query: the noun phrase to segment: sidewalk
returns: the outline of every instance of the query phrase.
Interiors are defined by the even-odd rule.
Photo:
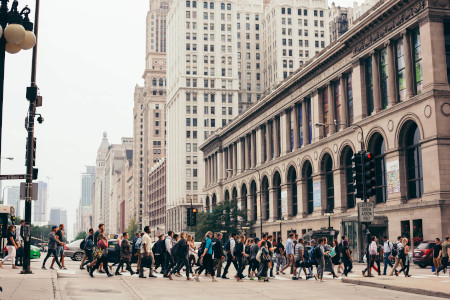
[[[0,294],[0,299],[19,299],[23,300],[34,299],[61,299],[57,278],[57,274],[56,270],[44,270],[40,269],[41,263],[32,261],[31,266],[33,274],[25,275],[20,274],[22,268],[18,269],[12,269],[10,265],[5,263],[4,268],[0,270],[0,286],[4,289]]]
[[[342,283],[347,283],[366,286],[393,290],[429,296],[445,298],[450,299],[450,278],[447,274],[443,274],[439,277],[432,275],[422,276],[420,275],[407,278],[402,274],[397,277],[395,276],[375,276],[370,278],[364,277],[353,278],[347,277],[342,278]]]

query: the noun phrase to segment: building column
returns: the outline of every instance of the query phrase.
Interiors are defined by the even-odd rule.
[[[297,181],[297,203],[298,211],[296,219],[297,218],[303,218],[307,216],[308,209],[308,205],[307,200],[308,198],[306,186],[306,180],[301,179]]]
[[[238,161],[237,150],[238,146],[236,141],[232,146],[233,148],[233,175],[237,175],[238,171],[237,172],[238,166]]]
[[[223,155],[223,149],[219,150],[217,154],[218,158],[218,181],[221,182],[224,178],[224,172]]]
[[[293,149],[295,150],[300,148],[301,147],[300,142],[300,137],[299,126],[300,128],[299,119],[298,108],[298,104],[292,107],[289,111],[289,117],[294,119],[291,121],[290,119],[290,124],[292,124],[293,128],[292,127],[293,133]],[[289,134],[289,136],[289,146],[290,144],[290,140],[291,138]],[[303,103],[299,104],[302,105],[302,104]]]
[[[303,139],[303,146],[308,145],[309,143],[310,136],[309,127],[309,119],[308,121],[309,116],[308,111],[308,107],[306,99],[303,99],[305,100],[301,103],[302,107],[302,117]],[[297,125],[298,125],[298,115],[297,113],[295,114],[297,121]],[[296,135],[299,136],[300,132]],[[312,126],[314,126],[314,123],[312,123]],[[295,126],[298,128],[299,126]],[[297,144],[300,145],[300,144],[301,143]],[[296,136],[295,134],[294,137]]]
[[[434,16],[425,16],[423,19],[419,20],[420,32],[420,41],[422,53],[422,66],[423,90],[432,89],[437,89],[448,86],[447,70],[446,51],[445,46],[444,25],[442,17]],[[428,55],[423,55],[424,52]]]
[[[257,150],[256,143],[256,131],[252,132],[250,136],[251,144],[251,154],[252,158],[251,159],[251,168],[255,167],[257,164],[257,153],[256,148]]]
[[[274,222],[277,218],[277,212],[278,208],[277,203],[277,194],[276,189],[272,187],[273,188],[269,188],[269,217],[268,221],[270,222]]]
[[[213,158],[213,182],[216,183],[217,183],[217,153],[218,152],[214,153]]]
[[[339,90],[341,105],[341,113],[340,111],[341,119],[341,124],[343,124],[336,129],[340,130],[344,130],[346,127],[347,129],[348,119],[348,97],[346,85],[347,85],[346,76],[342,74],[339,78]]]
[[[227,178],[233,177],[232,176],[233,172],[232,157],[232,150],[231,146],[228,146],[228,166],[227,168],[232,171],[227,171]]]
[[[209,178],[210,184],[213,184],[214,182],[214,168],[213,159],[213,155],[211,155],[209,159],[210,171],[209,169],[210,174],[209,172]]]
[[[252,157],[251,140],[251,133],[250,135],[246,135],[245,140],[245,153],[246,157],[245,162],[245,167],[243,167],[247,170],[251,168]]]
[[[283,194],[286,194],[287,198],[286,200],[287,208],[286,210],[283,214],[283,208],[282,211],[282,217],[286,220],[292,218],[293,214],[293,196],[292,186],[289,182],[286,184],[281,186],[282,190],[281,195],[282,193],[282,208],[283,206]],[[297,193],[297,208],[298,206],[298,198],[299,198]],[[295,186],[298,183],[294,182]]]
[[[273,121],[269,121],[266,123],[267,141],[267,161],[273,160],[272,159],[272,151],[273,151],[272,147],[273,131],[272,132]]]
[[[335,109],[335,97],[334,93],[333,84],[330,82],[327,87],[328,91],[328,100],[329,110],[328,108],[329,114],[329,121],[327,121],[331,124],[334,124],[336,118],[334,117],[336,116]],[[334,125],[330,125],[329,128],[329,135],[334,134],[336,131],[336,126]]]
[[[315,126],[316,123],[323,123],[323,110],[322,95],[320,95],[319,90],[314,90],[311,96],[312,114],[312,123],[311,121],[313,128],[313,142],[316,142],[323,138],[324,134],[324,126],[316,127]]]
[[[257,131],[256,137],[257,137],[256,141],[259,146],[259,155],[257,155],[258,160],[257,161],[257,165],[259,165],[263,164],[265,160],[264,157],[264,130],[263,126],[260,126]],[[259,141],[258,139],[259,137]]]
[[[209,186],[209,177],[208,170],[209,172],[208,159],[207,157],[205,160],[204,158],[205,174],[205,186]]]
[[[414,90],[413,86],[414,76],[412,66],[413,63],[412,60],[411,36],[410,31],[406,30],[403,33],[403,43],[404,51],[405,73],[406,96],[407,100],[414,96]]]
[[[273,120],[273,129],[274,147],[274,158],[278,158],[280,155],[279,151],[280,147],[280,132],[279,127],[280,123],[280,119],[279,117],[275,117]]]
[[[342,201],[343,199],[343,192],[347,190],[346,189],[345,180],[341,181],[342,178],[341,173],[343,173],[343,169],[333,169],[334,196],[334,212],[337,213],[341,213],[346,207],[346,203]]]
[[[242,171],[243,168],[244,170],[243,164],[245,161],[244,151],[243,146],[244,146],[243,139],[238,139],[238,140],[235,145],[236,147],[236,163],[236,174],[240,174]]]
[[[280,120],[280,125],[281,145],[281,155],[285,155],[290,152],[290,121],[289,110],[286,110],[281,113]]]
[[[373,90],[374,112],[376,113],[380,111],[382,109],[381,104],[381,95],[380,74],[380,52],[378,51],[373,51],[372,54],[372,72]]]
[[[365,66],[364,61],[358,59],[352,62],[353,71],[351,75],[352,77],[353,99],[354,99],[353,103],[354,115],[354,122],[358,122],[367,116],[367,104],[366,97],[367,93],[366,89],[365,72]]]
[[[388,106],[389,108],[396,104],[398,102],[398,98],[396,86],[396,79],[395,81],[396,76],[396,72],[394,52],[394,48],[395,44],[390,41],[389,41],[384,45],[387,49],[388,79]]]

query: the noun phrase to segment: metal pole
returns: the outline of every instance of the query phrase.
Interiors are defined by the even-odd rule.
[[[25,226],[28,227],[28,234],[30,235],[25,236],[24,247],[24,257],[22,274],[32,274],[30,266],[30,254],[31,232],[31,215],[32,209],[31,200],[33,180],[33,164],[34,142],[34,123],[36,108],[36,99],[29,99],[30,101],[28,117],[28,125],[27,132],[28,130],[27,149],[27,176],[26,183],[25,206]],[[37,51],[39,12],[40,0],[36,0],[34,31],[36,38],[36,44],[33,49],[31,80],[31,87],[37,87],[36,82],[36,73]]]
[[[2,143],[2,131],[3,111],[4,89],[5,62],[5,55],[6,57],[5,48],[7,43],[5,38],[4,33],[0,39],[0,97],[0,155],[1,157]],[[7,18],[8,8],[6,0],[2,0],[0,10],[0,24],[4,30],[6,28],[8,19]],[[1,169],[1,159],[0,161],[0,171]]]

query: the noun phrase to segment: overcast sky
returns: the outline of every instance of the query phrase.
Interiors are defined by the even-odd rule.
[[[69,222],[67,230],[71,236],[75,219],[75,210],[81,196],[81,174],[85,166],[95,164],[96,153],[104,131],[108,133],[109,143],[120,143],[120,137],[132,137],[132,115],[134,88],[136,84],[142,84],[142,76],[145,66],[145,20],[150,0],[121,1],[117,0],[42,0],[40,12],[37,82],[44,100],[43,107],[37,108],[45,120],[42,125],[38,124],[35,133],[37,140],[37,161],[36,165],[39,169],[39,180],[49,181],[49,207],[61,207],[67,209]],[[13,161],[1,159],[1,174],[16,174],[25,173],[25,153],[26,133],[24,122],[28,107],[25,97],[26,87],[30,85],[31,59],[31,51],[24,51],[14,55],[7,54],[6,59],[2,157],[14,157]],[[34,0],[19,0],[19,8],[29,5],[34,16]],[[353,1],[335,1],[336,5],[347,6],[352,5]],[[3,181],[1,186],[19,185],[19,181]]]

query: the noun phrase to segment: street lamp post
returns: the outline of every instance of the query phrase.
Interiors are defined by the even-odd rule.
[[[233,170],[240,171],[247,171],[251,170],[252,171],[256,171],[258,174],[258,178],[260,189],[259,193],[260,197],[260,234],[261,239],[263,235],[263,227],[262,208],[262,198],[261,200],[262,194],[261,192],[262,188],[262,184],[261,179],[260,172],[258,169],[252,168],[250,169],[226,169],[227,172],[233,172]]]
[[[1,0],[0,13],[0,93],[0,153],[1,155],[2,135],[2,125],[3,111],[4,89],[5,61],[6,56],[5,52],[12,54],[18,53],[21,50],[28,50],[34,47],[36,43],[36,35],[32,32],[33,28],[33,23],[31,23],[28,17],[31,11],[26,5],[19,14],[18,7],[18,1],[14,0],[11,7],[11,10],[8,9],[8,4],[9,0]],[[1,160],[0,162],[0,168],[1,166]]]
[[[276,221],[279,223],[280,227],[280,237],[282,237],[282,224],[284,220],[284,217],[282,217]]]

